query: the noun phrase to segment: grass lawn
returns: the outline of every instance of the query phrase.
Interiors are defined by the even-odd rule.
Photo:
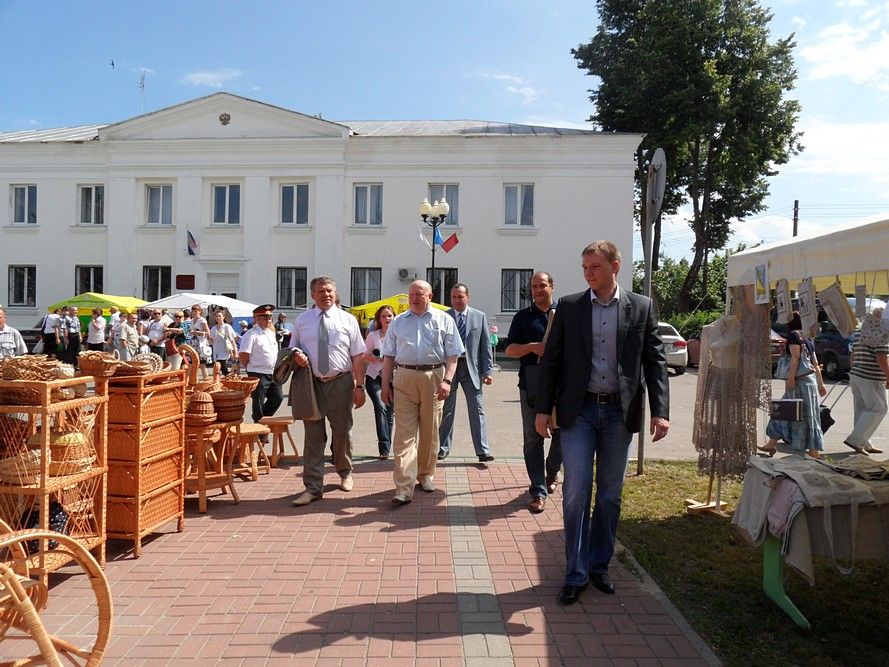
[[[762,549],[750,547],[725,518],[710,515],[688,516],[685,511],[684,498],[706,499],[707,479],[698,475],[694,462],[647,461],[643,477],[628,476],[624,493],[619,538],[637,560],[645,568],[701,636],[728,665],[889,665],[889,566],[886,562],[859,561],[852,576],[839,575],[825,560],[816,561],[815,587],[811,587],[796,573],[785,567],[785,587],[791,599],[812,624],[812,632],[803,632],[763,593],[761,583]],[[723,484],[723,498],[733,510],[741,491],[740,482]]]

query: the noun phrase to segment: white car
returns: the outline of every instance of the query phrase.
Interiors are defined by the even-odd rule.
[[[663,342],[665,355],[668,368],[672,368],[677,376],[685,373],[688,361],[687,350],[687,342],[670,323],[663,322],[658,322],[658,331]]]

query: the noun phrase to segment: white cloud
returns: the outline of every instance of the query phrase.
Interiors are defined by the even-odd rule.
[[[500,73],[486,73],[484,72],[479,75],[483,78],[492,79],[502,83],[505,90],[511,94],[519,96],[522,100],[522,105],[528,105],[536,102],[539,98],[539,91],[533,86],[531,82],[518,76]]]
[[[800,129],[805,133],[802,139],[805,150],[790,161],[784,170],[798,173],[858,178],[876,185],[889,186],[889,172],[884,164],[889,153],[889,121],[870,123],[825,123],[819,122],[809,125],[803,124]]]
[[[813,43],[801,49],[801,57],[811,65],[806,77],[815,80],[838,78],[848,79],[857,84],[872,86],[884,91],[889,91],[889,31],[886,24],[889,19],[889,3],[884,3],[881,7],[869,9],[853,23],[846,21],[830,25],[819,31]]]
[[[203,87],[221,88],[225,82],[238,78],[242,75],[242,71],[238,69],[228,68],[223,68],[215,70],[209,70],[193,72],[183,77],[179,82],[194,86]]]
[[[800,29],[804,28],[807,24],[807,20],[800,16],[795,16],[791,18],[791,22],[796,29]]]

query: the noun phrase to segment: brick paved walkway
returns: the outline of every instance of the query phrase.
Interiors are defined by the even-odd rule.
[[[391,462],[364,461],[357,464],[354,491],[342,493],[329,466],[324,499],[299,510],[289,505],[301,486],[298,467],[275,471],[256,482],[237,482],[242,502],[234,506],[226,495],[212,498],[207,515],[196,514],[196,498],[187,499],[186,531],[148,538],[141,559],[133,559],[120,542],[111,542],[107,571],[115,601],[114,630],[106,665],[365,665],[476,665],[713,664],[715,658],[649,581],[641,581],[615,561],[612,571],[619,593],[609,597],[589,588],[579,604],[563,609],[555,599],[563,577],[560,494],[541,516],[528,514],[524,463],[498,461],[487,468],[451,457],[439,470],[436,493],[416,492],[410,505],[392,508]],[[83,578],[57,574],[52,577],[51,606],[43,616],[66,639],[92,628]]]

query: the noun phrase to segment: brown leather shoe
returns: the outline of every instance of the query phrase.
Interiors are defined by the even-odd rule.
[[[541,513],[545,510],[546,498],[538,496],[532,499],[528,506],[529,511],[536,514]]]
[[[547,492],[551,495],[555,493],[557,489],[558,481],[558,475],[554,475],[552,476],[547,476],[546,479]]]

